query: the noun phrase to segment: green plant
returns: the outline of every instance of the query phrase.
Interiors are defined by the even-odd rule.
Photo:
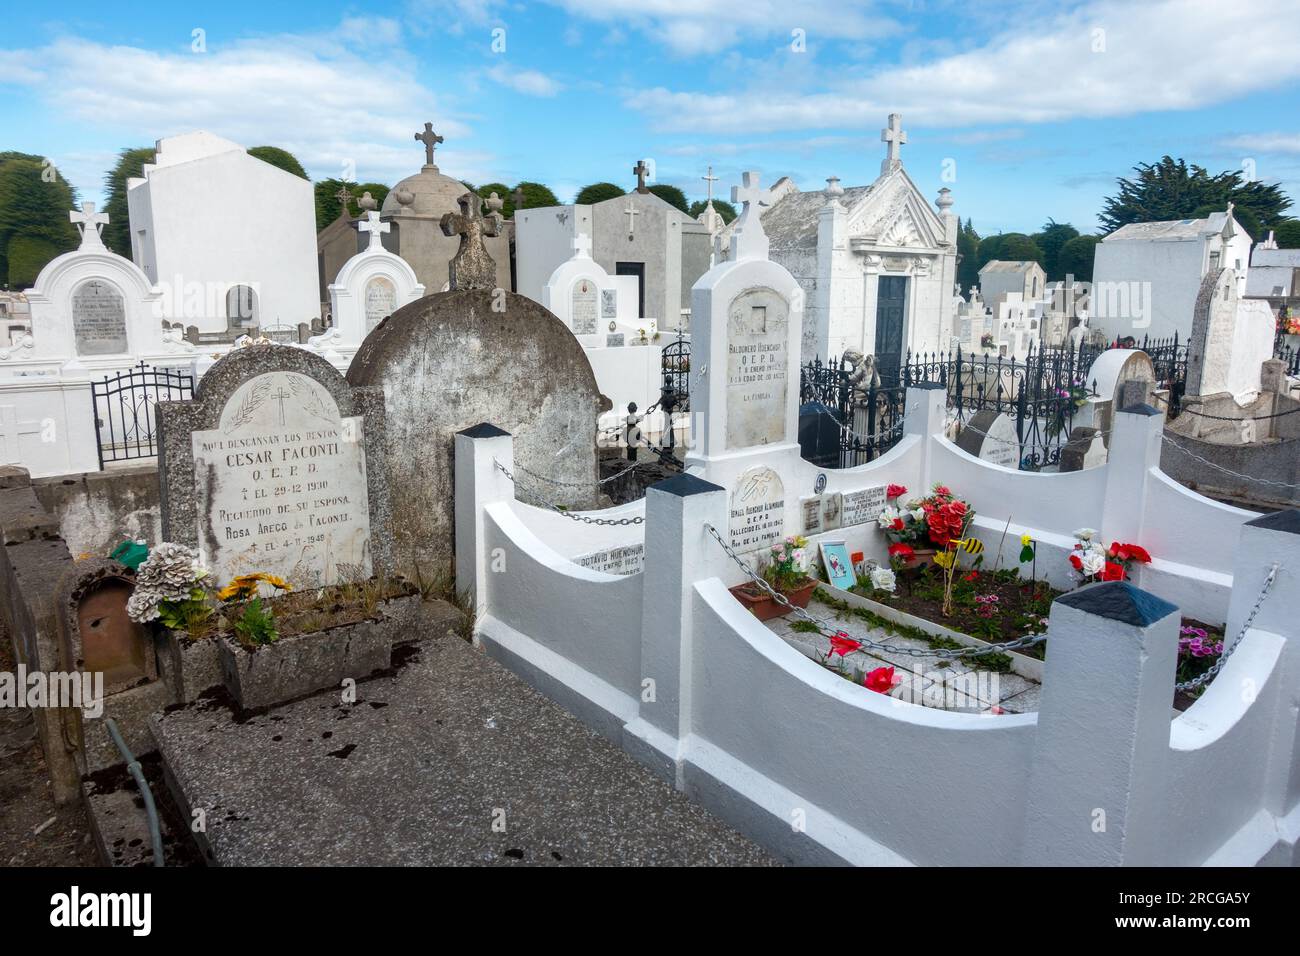
[[[273,610],[269,605],[263,605],[261,597],[255,597],[245,605],[241,615],[235,619],[233,626],[236,635],[240,642],[246,646],[261,646],[273,643],[280,638]]]
[[[809,579],[807,572],[809,565],[807,546],[807,539],[801,536],[788,536],[780,543],[772,546],[770,550],[770,560],[763,570],[763,578],[778,591],[787,592],[803,586]]]
[[[806,633],[820,633],[821,629],[817,624],[811,621],[802,619],[797,619],[790,623],[790,629],[797,632]]]

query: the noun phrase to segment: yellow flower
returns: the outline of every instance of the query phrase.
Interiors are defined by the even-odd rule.
[[[1026,547],[1030,545],[1033,541],[1032,537],[1027,534],[1021,535],[1021,541],[1022,547]]]
[[[257,572],[237,576],[225,587],[220,590],[217,595],[220,600],[225,601],[250,598],[257,594],[259,583],[266,583],[279,590],[291,591],[292,587],[288,582],[277,576],[263,572]]]

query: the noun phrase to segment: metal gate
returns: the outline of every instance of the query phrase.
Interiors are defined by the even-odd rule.
[[[186,370],[156,368],[141,362],[138,366],[91,383],[100,468],[107,463],[154,457],[157,453],[156,405],[160,401],[178,401],[192,398],[194,383],[192,373]]]

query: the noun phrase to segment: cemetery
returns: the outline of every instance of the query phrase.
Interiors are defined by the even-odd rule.
[[[1070,237],[1037,258],[1027,236],[999,237],[983,254],[948,185],[927,193],[904,164],[902,115],[889,112],[864,184],[817,187],[739,167],[726,204],[708,165],[704,206],[675,202],[649,156],[562,202],[540,183],[470,185],[441,148],[458,126],[403,126],[401,156],[425,162],[393,185],[312,181],[227,138],[200,129],[160,138],[123,185],[126,223],[87,200],[59,211],[76,242],[36,269],[0,364],[0,675],[39,675],[40,704],[2,704],[38,753],[54,820],[78,807],[87,828],[81,860],[111,867],[378,866],[1300,866],[1300,330],[1291,315],[1300,259],[1247,231],[1254,215],[1228,200],[1190,218],[1131,221],[1087,242],[1089,279],[1058,269]],[[129,257],[104,240],[119,225]]]

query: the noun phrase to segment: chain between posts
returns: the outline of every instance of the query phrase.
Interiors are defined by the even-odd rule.
[[[1199,455],[1170,438],[1165,432],[1162,436],[1164,441],[1176,448],[1185,455],[1215,470],[1235,478],[1250,482],[1293,490],[1300,489],[1300,484],[1286,482],[1240,474],[1229,469]]]
[[[1271,567],[1259,594],[1252,608],[1239,631],[1236,639],[1231,645],[1227,645],[1217,661],[1205,672],[1190,680],[1174,684],[1177,691],[1186,691],[1205,685],[1219,673],[1227,661],[1244,639],[1264,601],[1280,569],[1280,564],[1274,563]]]
[[[612,526],[626,526],[642,524],[645,520],[644,515],[617,519],[607,519],[572,513],[561,507],[539,498],[534,498],[534,503],[539,507],[545,508],[570,519],[591,525]],[[501,464],[498,460],[494,459],[494,466],[504,474],[514,484],[515,479],[512,473]]]
[[[862,647],[918,658],[936,658],[949,660],[1003,652],[1033,645],[1046,640],[1046,633],[1023,637],[1003,644],[991,645],[985,648],[965,648],[954,650],[929,648],[923,649],[897,646],[873,641],[867,638],[855,639]],[[751,569],[710,523],[704,527],[724,551],[746,574],[752,582],[778,603],[799,617],[817,626],[822,634],[828,638],[841,635],[842,630],[794,605],[787,598]]]

